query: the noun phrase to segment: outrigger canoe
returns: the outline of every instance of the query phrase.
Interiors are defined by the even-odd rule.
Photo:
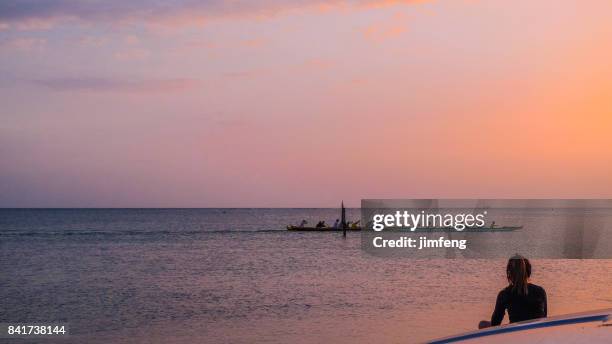
[[[409,228],[388,227],[385,231],[390,232],[505,232],[514,231],[522,228],[522,226],[490,226],[488,227],[484,226],[482,227],[467,227],[461,230],[458,230],[452,227],[421,227],[413,230]],[[356,231],[361,231],[362,227],[358,226],[348,225],[346,221],[345,209],[342,201],[341,206],[341,224],[346,226],[330,227],[309,227],[289,225],[285,228],[290,231],[321,232],[333,232]],[[357,221],[358,224],[361,221]]]
[[[333,228],[335,227],[302,227],[290,225],[288,225],[286,230],[293,231],[303,231],[324,232],[341,232],[345,230],[341,227]],[[347,226],[346,231],[360,231],[362,227],[348,227]]]
[[[290,231],[297,231],[320,232],[337,232],[356,231],[360,231],[362,227],[354,225],[350,225],[346,222],[346,218],[345,209],[343,202],[341,202],[341,226],[335,227],[309,227],[289,225],[285,228]]]
[[[387,232],[501,232],[514,231],[522,228],[522,226],[501,226],[497,227],[469,227],[459,231],[451,227],[441,227],[419,228],[413,231],[409,229],[398,229],[388,228],[384,230]],[[288,225],[286,230],[293,231],[305,231],[328,232],[343,231],[343,228],[339,227],[336,228],[332,227],[303,227]],[[347,227],[346,231],[361,231],[362,227]]]

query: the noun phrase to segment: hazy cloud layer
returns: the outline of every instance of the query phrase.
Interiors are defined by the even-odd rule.
[[[146,93],[155,92],[162,92],[183,91],[195,88],[202,83],[196,79],[180,78],[164,79],[130,80],[90,77],[81,77],[79,78],[58,78],[33,80],[33,83],[57,91],[79,91],[102,92],[142,92]]]
[[[41,38],[29,37],[6,37],[0,40],[0,51],[41,51],[46,44],[46,39]]]
[[[75,20],[87,22],[127,22],[142,21],[155,23],[182,24],[202,21],[208,18],[215,17],[250,16],[267,16],[288,10],[304,8],[316,8],[324,10],[335,7],[346,7],[379,6],[398,3],[406,3],[417,2],[413,0],[279,0],[264,0],[260,1],[242,0],[237,1],[215,0],[194,1],[190,0],[179,0],[171,2],[154,1],[93,0],[87,2],[76,0],[5,0],[0,2],[0,29],[14,27],[25,29],[44,29],[64,20]]]

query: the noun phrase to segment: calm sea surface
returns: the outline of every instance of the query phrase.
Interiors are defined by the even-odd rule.
[[[71,337],[57,342],[94,343],[224,343],[395,342],[410,343],[474,329],[478,321],[489,317],[498,291],[505,286],[505,260],[418,260],[406,258],[381,258],[368,255],[360,249],[360,233],[349,233],[345,240],[340,233],[302,233],[284,231],[285,226],[305,218],[312,224],[322,218],[331,224],[338,216],[338,209],[218,209],[8,210],[0,210],[0,322],[64,322],[70,325]],[[533,282],[543,286],[548,292],[550,315],[612,307],[612,260],[534,260]],[[348,217],[357,220],[360,215],[358,209],[348,209]]]

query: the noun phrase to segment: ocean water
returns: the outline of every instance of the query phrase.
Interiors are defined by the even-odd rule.
[[[36,210],[2,209],[0,213],[0,322],[63,322],[69,324],[71,336],[56,342],[93,343],[292,343],[335,342],[341,343],[371,342],[412,343],[474,329],[479,320],[489,318],[498,292],[505,284],[505,259],[423,259],[374,257],[361,250],[359,233],[314,233],[287,232],[285,226],[305,218],[312,224],[322,218],[331,224],[338,216],[338,209],[72,209]],[[535,259],[533,263],[533,282],[547,289],[550,315],[612,307],[612,260],[589,260]],[[357,220],[360,215],[358,209],[348,209],[348,218]],[[27,343],[23,338],[13,342]]]

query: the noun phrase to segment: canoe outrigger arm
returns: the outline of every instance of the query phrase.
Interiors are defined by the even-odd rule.
[[[428,342],[430,344],[435,344],[477,341],[485,337],[487,342],[506,343],[514,343],[520,334],[529,331],[532,342],[543,343],[575,343],[576,341],[569,338],[567,334],[572,333],[581,338],[579,342],[590,343],[612,343],[612,308],[609,309],[544,318],[510,324],[509,325],[497,326],[453,336],[439,339]],[[547,328],[556,328],[556,331],[537,332],[535,331]],[[580,330],[570,328],[574,325],[580,325]],[[562,331],[563,327],[567,329],[568,333]]]

